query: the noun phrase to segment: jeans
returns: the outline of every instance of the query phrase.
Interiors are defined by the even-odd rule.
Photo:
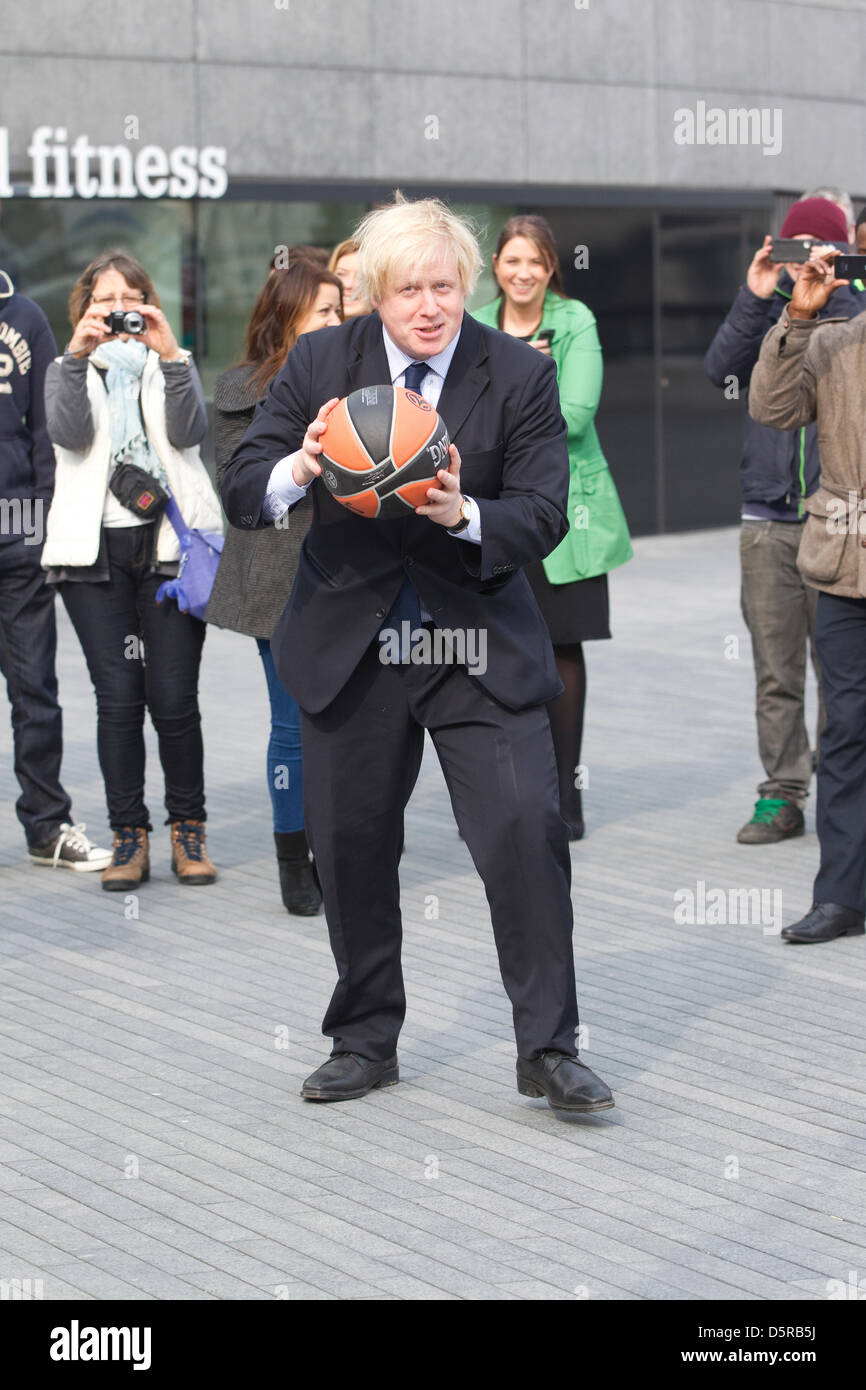
[[[202,735],[198,699],[198,676],[206,628],[203,622],[179,611],[172,598],[157,606],[153,598],[164,576],[150,572],[151,550],[150,525],[104,529],[110,568],[109,582],[67,581],[57,585],[82,647],[96,694],[98,755],[106,789],[109,821],[113,829],[129,826],[152,829],[144,798],[145,776],[144,715],[148,708],[158,737],[159,754],[165,780],[165,805],[169,820],[205,820]]]
[[[56,641],[54,591],[47,583],[40,565],[41,547],[20,539],[0,544],[0,671],[5,678],[11,707],[14,754],[14,771],[22,792],[15,806],[29,846],[38,847],[55,839],[61,823],[71,822],[71,803],[59,780],[62,751],[62,720],[55,669]]]
[[[814,631],[818,592],[806,584],[795,565],[803,529],[797,522],[743,521],[740,538],[742,614],[751,635],[756,679],[756,713],[760,756],[767,778],[758,788],[760,798],[790,799],[802,808],[808,795],[812,774],[812,757],[805,719],[805,690],[807,652],[810,648],[819,690],[818,739],[825,720],[819,660],[815,650]]]
[[[274,831],[278,833],[291,833],[304,828],[301,736],[300,731],[300,713],[297,703],[282,685],[276,672],[269,641],[256,638],[266,677],[271,711],[271,724],[267,755],[267,777],[272,806]]]

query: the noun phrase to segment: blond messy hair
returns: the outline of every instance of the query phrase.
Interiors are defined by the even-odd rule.
[[[366,215],[353,234],[359,253],[359,294],[372,303],[380,302],[389,287],[394,285],[401,274],[424,270],[438,260],[450,256],[455,258],[459,280],[465,295],[469,297],[474,289],[483,264],[474,229],[469,219],[456,215],[441,200],[432,198],[408,202],[397,189],[393,203],[375,209]]]

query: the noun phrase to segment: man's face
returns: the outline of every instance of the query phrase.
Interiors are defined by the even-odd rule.
[[[862,222],[856,229],[856,252],[862,255],[866,254],[866,222]]]
[[[422,271],[402,273],[387,288],[381,299],[375,306],[389,335],[395,344],[414,359],[427,360],[444,350],[460,329],[464,312],[465,295],[459,278],[455,257],[450,257],[431,263]]]

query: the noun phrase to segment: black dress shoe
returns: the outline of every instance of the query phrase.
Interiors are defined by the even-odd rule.
[[[517,1087],[520,1094],[534,1098],[546,1096],[552,1108],[575,1112],[594,1112],[614,1107],[614,1102],[610,1089],[579,1058],[549,1049],[533,1060],[517,1057]]]
[[[805,917],[798,922],[782,929],[781,938],[793,944],[813,944],[832,940],[840,936],[865,934],[864,914],[834,903],[815,903]]]
[[[360,1098],[373,1089],[397,1084],[399,1080],[398,1060],[396,1054],[387,1062],[375,1061],[354,1053],[337,1053],[331,1057],[305,1081],[300,1094],[305,1100],[322,1101],[339,1101]]]

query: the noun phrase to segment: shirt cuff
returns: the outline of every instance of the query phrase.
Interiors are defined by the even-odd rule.
[[[464,500],[469,503],[472,515],[468,525],[460,532],[456,533],[455,539],[461,539],[477,545],[482,544],[481,529],[481,519],[480,508],[474,499],[466,497],[464,493]]]
[[[302,451],[298,450],[293,454],[282,458],[275,464],[269,477],[263,506],[263,510],[269,515],[270,519],[276,521],[292,506],[305,496],[310,485],[300,486],[294,481],[293,466],[295,460]]]

